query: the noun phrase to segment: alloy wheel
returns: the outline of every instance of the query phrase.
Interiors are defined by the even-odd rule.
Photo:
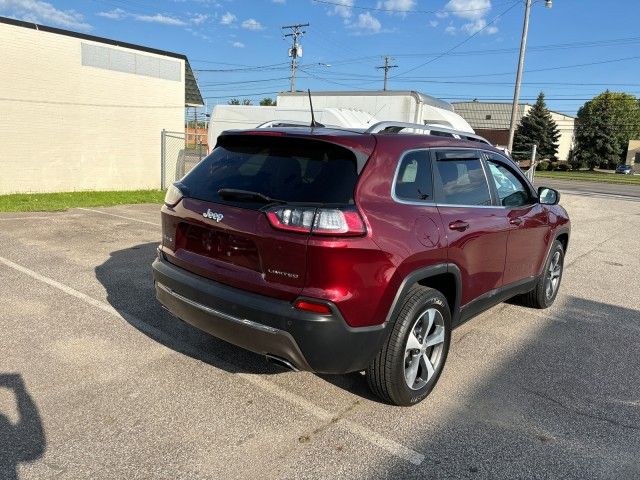
[[[411,390],[418,390],[424,387],[433,376],[441,364],[445,332],[443,315],[435,308],[429,308],[418,316],[409,333],[405,347],[405,359],[404,366],[405,382]]]

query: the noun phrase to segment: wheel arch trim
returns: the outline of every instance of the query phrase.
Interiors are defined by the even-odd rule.
[[[411,272],[403,279],[386,316],[384,323],[386,325],[398,314],[402,307],[402,301],[406,296],[411,287],[422,280],[428,279],[443,274],[450,274],[454,277],[455,289],[455,300],[454,305],[449,305],[452,316],[452,322],[456,322],[460,315],[461,281],[461,276],[460,269],[454,263],[441,263],[420,268]]]

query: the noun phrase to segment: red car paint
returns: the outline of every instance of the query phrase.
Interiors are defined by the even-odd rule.
[[[568,228],[569,220],[561,206],[536,203],[522,208],[446,206],[435,203],[415,205],[400,203],[392,198],[393,182],[398,163],[404,152],[417,149],[467,149],[502,154],[499,150],[480,143],[426,135],[372,135],[322,129],[317,132],[282,131],[278,132],[250,131],[241,133],[246,137],[272,135],[319,141],[344,147],[365,159],[366,163],[360,172],[353,197],[356,209],[366,228],[365,234],[360,236],[323,236],[274,228],[264,211],[186,198],[173,207],[162,207],[163,240],[161,250],[169,262],[202,276],[233,287],[294,303],[299,298],[333,301],[350,327],[361,327],[383,324],[404,278],[421,268],[445,262],[454,264],[460,271],[461,292],[458,301],[461,308],[481,296],[508,285],[540,274],[546,255],[561,229]],[[223,213],[223,223],[202,216],[208,210]]]

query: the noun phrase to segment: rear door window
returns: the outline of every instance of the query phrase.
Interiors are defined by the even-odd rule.
[[[440,150],[436,153],[436,171],[439,187],[438,202],[449,205],[472,206],[492,206],[491,196],[479,153],[474,150]]]
[[[404,201],[433,202],[432,166],[429,151],[425,150],[407,152],[401,159],[396,176],[394,187],[394,194],[397,200]]]
[[[358,176],[355,155],[348,149],[329,143],[315,140],[238,135],[223,139],[217,148],[185,177],[180,182],[188,197],[219,203],[229,203],[258,209],[265,202],[240,202],[223,198],[217,193],[221,189],[235,189],[256,192],[271,198],[296,203],[313,203],[346,205],[353,204],[353,195]]]

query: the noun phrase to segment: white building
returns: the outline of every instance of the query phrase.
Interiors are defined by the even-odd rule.
[[[0,187],[0,193],[94,190],[124,190],[160,188],[161,131],[165,129],[180,132],[184,130],[184,106],[201,106],[203,102],[187,58],[183,55],[93,36],[0,17]]]
[[[476,133],[486,138],[496,145],[506,146],[508,142],[512,103],[481,102],[476,100],[467,102],[454,102],[453,105],[456,113],[462,116],[472,126]],[[563,161],[568,159],[569,152],[573,145],[575,117],[555,111],[550,111],[551,115],[557,126],[560,134],[557,157]],[[523,116],[529,113],[533,105],[525,104],[520,104],[516,114],[517,125]]]

